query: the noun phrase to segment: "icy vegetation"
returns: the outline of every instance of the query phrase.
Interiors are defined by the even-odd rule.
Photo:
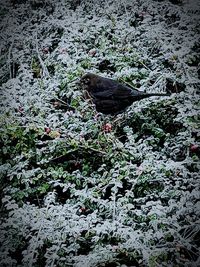
[[[37,267],[71,267],[125,267],[200,266],[200,193],[199,189],[200,151],[199,113],[200,45],[199,1],[179,0],[152,1],[148,0],[63,0],[59,1],[47,0],[12,0],[1,3],[0,8],[1,24],[0,53],[1,167],[1,186],[0,267]],[[84,93],[76,81],[87,71],[118,80],[146,92],[171,92],[170,96],[148,98],[135,103],[123,114],[115,116],[106,116],[97,113],[90,101],[84,98]]]

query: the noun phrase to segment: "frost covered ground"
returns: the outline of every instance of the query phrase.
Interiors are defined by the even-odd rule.
[[[76,267],[155,266],[200,266],[199,246],[200,226],[199,159],[200,155],[199,112],[199,87],[200,69],[199,20],[200,10],[198,1],[102,0],[57,1],[47,0],[2,1],[0,8],[1,21],[0,56],[1,90],[0,94],[1,110],[1,195],[0,266],[72,266]],[[125,115],[109,116],[97,115],[93,106],[89,101],[84,99],[83,93],[75,81],[88,71],[128,83],[142,91],[153,92],[172,92],[170,97],[156,97],[135,103],[128,109]]]

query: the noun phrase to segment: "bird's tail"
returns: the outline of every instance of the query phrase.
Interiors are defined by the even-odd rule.
[[[168,93],[146,93],[147,98],[148,97],[155,96],[170,96],[170,94]]]
[[[133,101],[138,100],[145,99],[143,98],[148,98],[154,96],[170,96],[170,94],[166,93],[141,93],[137,95],[133,95]]]

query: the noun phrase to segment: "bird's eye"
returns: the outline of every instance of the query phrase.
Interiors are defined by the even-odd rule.
[[[83,81],[84,84],[88,85],[90,82],[90,78],[85,78]]]

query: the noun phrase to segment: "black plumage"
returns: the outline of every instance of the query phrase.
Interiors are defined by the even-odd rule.
[[[82,77],[80,81],[83,89],[87,90],[88,93],[96,107],[96,110],[101,113],[114,115],[122,112],[134,102],[139,100],[153,96],[165,96],[169,94],[155,93],[147,93],[139,91],[119,82],[109,78],[105,78],[95,74],[87,73]]]

